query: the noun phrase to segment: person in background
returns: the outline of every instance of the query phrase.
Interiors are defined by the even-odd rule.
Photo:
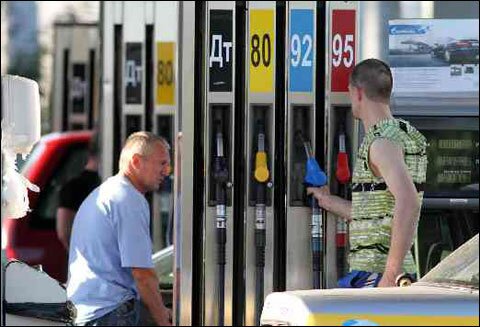
[[[98,141],[94,133],[88,147],[88,155],[87,162],[83,170],[79,175],[68,181],[62,187],[59,194],[59,202],[56,213],[56,230],[58,238],[68,253],[72,227],[75,215],[84,199],[102,182],[98,173]]]

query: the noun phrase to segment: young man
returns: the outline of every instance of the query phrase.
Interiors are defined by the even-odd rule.
[[[330,194],[327,187],[319,188],[309,188],[308,193],[315,196],[320,206],[350,222],[350,246],[349,263],[351,272],[339,281],[339,287],[386,287],[395,286],[396,278],[403,273],[413,274],[416,270],[413,258],[410,252],[419,218],[427,167],[426,148],[426,139],[406,121],[394,119],[389,107],[393,81],[391,71],[385,63],[376,59],[368,59],[356,65],[349,79],[349,94],[351,99],[353,116],[363,123],[366,133],[364,140],[359,149],[352,180],[352,198],[351,202]]]
[[[151,240],[149,231],[150,219],[149,206],[144,196],[146,192],[157,190],[170,171],[170,160],[169,147],[165,140],[149,132],[138,132],[129,136],[121,152],[118,174],[108,179],[90,194],[82,204],[75,218],[70,246],[69,261],[69,277],[66,295],[75,306],[77,313],[75,323],[79,325],[95,325],[130,326],[138,324],[139,301],[140,297],[148,308],[155,322],[162,326],[170,325],[170,312],[164,305],[158,288],[159,282],[153,269]]]

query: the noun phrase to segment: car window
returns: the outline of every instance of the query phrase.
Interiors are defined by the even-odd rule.
[[[41,141],[36,143],[32,149],[32,150],[27,156],[23,157],[21,156],[23,155],[17,155],[16,160],[17,166],[19,171],[23,176],[27,175],[32,165],[38,158],[43,151],[45,146],[44,142]]]
[[[478,210],[450,210],[442,209],[434,210],[430,209],[427,211],[423,211],[419,223],[417,237],[415,244],[415,255],[419,277],[422,277],[438,264],[443,259],[479,232]]]
[[[469,241],[463,245],[447,257],[420,280],[420,282],[445,284],[453,286],[466,286],[478,289],[479,285],[479,236],[478,234]]]
[[[37,208],[32,212],[33,216],[31,220],[33,227],[44,228],[53,228],[55,225],[56,210],[58,206],[59,196],[60,189],[67,181],[80,174],[87,160],[87,144],[83,145],[77,145],[70,148],[62,159],[58,168],[54,170],[54,173],[46,185],[41,191]]]

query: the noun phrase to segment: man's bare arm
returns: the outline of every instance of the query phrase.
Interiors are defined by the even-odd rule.
[[[330,212],[331,212],[347,221],[351,221],[351,201],[346,200],[334,195],[331,195],[328,189],[328,186],[323,186],[325,187],[319,188],[311,187],[307,189],[307,194],[313,194],[317,200],[320,207]]]
[[[417,191],[404,161],[404,157],[401,148],[389,140],[382,139],[374,141],[370,149],[370,162],[372,169],[378,171],[378,174],[382,176],[389,190],[395,198],[394,214],[391,231],[391,242],[384,274],[379,286],[395,286],[395,278],[401,273],[404,259],[411,246],[413,240],[419,217],[421,205],[419,201]]]
[[[171,326],[170,317],[170,312],[164,305],[159,289],[159,281],[153,269],[145,268],[132,268],[132,273],[135,281],[142,300],[149,310],[155,322],[160,326]]]
[[[56,229],[57,235],[60,241],[68,252],[72,228],[73,223],[76,212],[68,208],[62,207],[58,207],[56,214]]]

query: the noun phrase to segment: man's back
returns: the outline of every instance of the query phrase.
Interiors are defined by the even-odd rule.
[[[129,299],[139,297],[131,271],[130,267],[142,267],[149,268],[153,266],[151,259],[151,241],[149,235],[149,212],[148,205],[143,195],[136,190],[125,177],[118,175],[110,178],[91,193],[81,205],[75,218],[70,246],[69,263],[69,278],[67,292],[69,299],[75,304],[77,311],[77,323],[86,322],[104,315],[113,310],[121,303]]]
[[[422,186],[426,179],[426,139],[416,129],[406,122],[401,120],[392,119],[380,122],[368,130],[360,148],[352,180],[352,221],[350,225],[350,265],[352,269],[365,271],[382,272],[385,266],[390,245],[391,229],[394,212],[395,199],[389,190],[383,178],[375,176],[369,163],[369,153],[370,147],[375,140],[386,139],[403,149],[405,163],[417,189],[420,204],[423,196]],[[407,253],[404,263],[404,268],[407,272],[415,273],[415,265],[412,255]]]

